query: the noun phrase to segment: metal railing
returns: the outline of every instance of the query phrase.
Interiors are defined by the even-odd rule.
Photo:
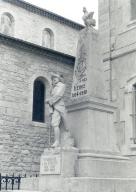
[[[0,172],[0,191],[5,190],[20,190],[21,179],[24,178],[26,178],[26,174],[23,176],[20,175],[16,176],[14,174],[9,176],[10,175],[7,175],[3,176]],[[38,175],[37,173],[34,177],[38,177]],[[29,177],[33,177],[34,176],[32,175],[30,176],[29,174]]]
[[[7,176],[2,176],[0,173],[0,191],[3,190],[19,190],[20,188],[21,178],[20,174],[19,176],[14,176],[14,174],[11,176],[5,175]]]

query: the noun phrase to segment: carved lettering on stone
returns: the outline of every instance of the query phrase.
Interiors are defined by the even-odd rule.
[[[84,40],[86,33],[81,33],[79,41],[78,40],[77,56],[75,64],[74,74],[72,90],[71,97],[75,99],[76,98],[77,98],[87,95],[88,91],[87,90],[87,59],[86,61],[87,55],[86,46]]]
[[[60,155],[55,155],[51,156],[44,156],[41,158],[41,162],[40,173],[43,174],[49,174],[47,175],[52,174],[50,175],[55,174],[60,174],[61,172],[61,167],[60,169],[61,162],[60,164],[61,158],[60,160]]]

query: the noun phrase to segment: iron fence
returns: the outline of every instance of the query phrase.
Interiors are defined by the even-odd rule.
[[[0,191],[5,190],[20,190],[21,179],[24,178],[26,178],[26,175],[22,176],[21,175],[15,176],[14,174],[10,176],[6,175],[4,177],[1,173],[0,175]],[[38,177],[37,173],[34,177]],[[28,177],[33,177],[32,175]]]
[[[7,176],[2,176],[0,173],[0,191],[3,190],[19,190],[20,188],[21,178],[20,174],[19,176],[14,176],[14,174],[11,176],[5,175]]]

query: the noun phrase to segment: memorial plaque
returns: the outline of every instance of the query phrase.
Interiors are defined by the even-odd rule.
[[[60,153],[58,156],[58,154],[56,155],[52,155],[42,156],[41,158],[40,173],[41,174],[53,175],[60,174],[61,172],[61,162]]]

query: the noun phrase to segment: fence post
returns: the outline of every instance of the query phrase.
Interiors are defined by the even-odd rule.
[[[18,191],[20,188],[21,177],[19,173],[18,180]]]
[[[8,180],[8,176],[7,173],[5,179],[6,185],[6,189],[7,191]]]
[[[13,191],[14,188],[14,172],[11,179],[12,189]]]

